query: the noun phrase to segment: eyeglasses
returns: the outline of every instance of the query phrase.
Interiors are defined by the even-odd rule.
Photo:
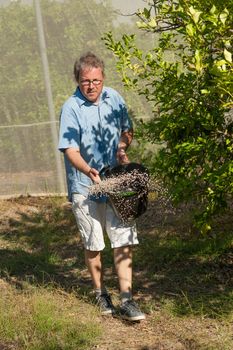
[[[81,80],[81,82],[80,82],[82,86],[89,86],[91,83],[96,86],[100,85],[102,82],[102,80],[95,79],[91,80],[87,79],[88,80]]]

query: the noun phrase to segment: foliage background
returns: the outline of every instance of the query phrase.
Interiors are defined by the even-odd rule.
[[[118,68],[121,73],[123,82],[128,88],[137,90],[140,95],[144,95],[151,104],[153,109],[153,117],[148,121],[141,123],[141,127],[138,131],[138,137],[142,143],[145,139],[153,143],[162,143],[158,154],[151,154],[148,158],[148,164],[154,173],[161,177],[167,186],[175,202],[192,201],[196,202],[194,213],[197,226],[204,232],[211,230],[211,218],[225,208],[232,199],[233,187],[233,167],[232,156],[233,146],[232,141],[233,121],[232,108],[233,104],[232,55],[232,0],[227,3],[222,1],[202,2],[181,0],[164,2],[159,0],[150,3],[142,10],[137,12],[138,20],[137,25],[140,30],[149,33],[158,33],[158,42],[148,50],[140,49],[135,42],[135,35],[123,35],[119,41],[115,38],[113,33],[109,33],[104,36],[105,43],[118,59]]]

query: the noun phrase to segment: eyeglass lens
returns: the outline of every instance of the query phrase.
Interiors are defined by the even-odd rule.
[[[91,83],[95,85],[99,85],[102,81],[97,79],[92,79],[94,80],[85,80],[81,81],[81,84],[85,86],[87,86],[91,84]]]

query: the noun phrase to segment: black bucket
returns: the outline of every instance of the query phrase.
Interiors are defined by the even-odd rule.
[[[127,176],[125,181],[123,178],[121,185],[117,190],[110,193],[108,193],[108,197],[111,204],[116,214],[124,223],[128,223],[134,220],[140,216],[146,211],[148,203],[148,189],[149,173],[147,169],[142,165],[137,163],[127,163],[129,164],[117,165],[116,167],[110,168],[105,169],[104,174],[104,178],[122,176],[120,175],[129,174],[133,176]]]

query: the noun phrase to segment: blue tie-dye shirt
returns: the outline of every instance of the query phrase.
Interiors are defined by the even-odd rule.
[[[104,87],[100,96],[98,104],[89,102],[82,94],[78,87],[75,92],[64,104],[61,111],[60,121],[59,150],[63,152],[68,148],[77,148],[82,156],[89,166],[99,171],[106,166],[115,166],[117,162],[116,157],[117,148],[120,138],[122,132],[127,131],[132,128],[132,124],[129,118],[124,100],[118,92],[113,89],[108,87]],[[92,183],[90,178],[72,166],[64,154],[69,199],[71,200],[72,193],[79,193],[88,196],[88,191]]]

